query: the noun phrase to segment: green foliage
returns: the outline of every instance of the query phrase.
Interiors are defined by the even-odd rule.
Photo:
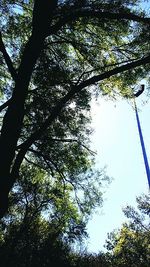
[[[72,265],[73,258],[71,250],[72,244],[76,241],[78,245],[87,235],[86,230],[86,212],[81,214],[78,209],[78,206],[73,198],[73,190],[71,186],[61,183],[61,181],[53,181],[47,174],[47,173],[34,166],[29,166],[23,165],[21,171],[22,179],[16,183],[10,197],[9,214],[1,220],[0,235],[0,249],[1,265],[2,267],[11,265],[15,267],[20,266],[44,266],[58,266],[71,267]]]
[[[107,249],[111,251],[113,259],[113,266],[126,267],[130,266],[131,267],[148,267],[150,263],[150,224],[149,220],[150,212],[149,214],[150,204],[150,195],[144,195],[137,198],[139,212],[128,205],[124,210],[126,217],[130,219],[128,223],[124,223],[122,227],[119,231],[115,231],[109,234],[109,238],[107,241]]]
[[[12,194],[16,193],[16,200],[18,195],[22,206],[21,197],[24,199],[21,186],[23,186],[26,193],[33,196],[35,189],[37,196],[37,202],[45,203],[42,212],[49,210],[48,204],[44,202],[50,198],[50,203],[54,200],[53,193],[47,189],[52,187],[56,189],[63,198],[58,200],[57,208],[63,209],[69,205],[65,202],[67,198],[72,198],[72,202],[76,203],[76,209],[87,218],[95,207],[102,204],[102,197],[101,186],[103,181],[109,179],[103,171],[98,171],[94,169],[94,154],[90,149],[90,135],[92,131],[90,124],[91,120],[90,113],[90,103],[92,96],[91,91],[83,90],[74,95],[74,99],[70,99],[68,103],[43,133],[38,140],[32,144],[28,150],[24,159],[26,163],[19,172],[20,179],[17,183]],[[96,24],[94,28],[91,21],[87,29],[87,19],[80,19],[63,28],[56,34],[48,36],[45,40],[42,49],[32,73],[28,94],[26,98],[23,123],[16,150],[16,154],[21,150],[24,143],[33,134],[39,129],[52,112],[54,107],[58,105],[60,100],[69,92],[71,88],[89,76],[88,72],[84,74],[87,69],[96,68],[100,65],[99,58],[95,61],[97,50],[92,47],[92,53],[88,52],[93,42],[97,48],[100,44],[97,37],[107,31],[111,24],[107,27],[102,24],[102,29]],[[2,29],[5,45],[7,50],[11,56],[13,64],[17,71],[23,56],[28,39],[32,31],[32,17],[33,1],[2,1]],[[3,73],[5,69],[6,77],[3,77],[3,86],[2,91],[4,99],[8,99],[11,95],[14,84],[10,77],[9,70],[6,71],[4,59],[1,66]],[[58,12],[66,12],[68,15],[67,4],[64,0],[58,7]],[[40,181],[33,183],[33,172],[35,177],[39,177]],[[24,208],[16,203],[15,209],[17,214],[19,208]],[[106,46],[107,41],[103,39],[103,43]],[[57,14],[53,19],[57,22]],[[1,115],[6,116],[3,110]],[[23,177],[26,172],[26,178]]]
[[[102,73],[106,73],[114,68],[126,63],[131,62],[143,57],[149,49],[148,34],[146,30],[146,25],[141,24],[124,19],[113,20],[106,17],[106,18],[87,16],[79,17],[74,20],[70,20],[54,34],[50,34],[44,41],[42,49],[34,67],[30,81],[29,90],[25,103],[24,120],[18,142],[20,144],[28,139],[34,132],[38,130],[49,116],[55,106],[59,105],[60,99],[70,91],[73,87],[77,86],[91,77]],[[60,176],[70,177],[76,173],[83,173],[91,166],[89,152],[85,147],[89,148],[90,120],[90,101],[93,96],[92,91],[83,89],[76,93],[67,103],[54,121],[50,124],[48,128],[33,145],[31,150],[26,152],[26,158],[45,170],[49,170],[50,174]],[[18,69],[23,56],[28,39],[32,32],[32,17],[33,1],[3,1],[1,5],[2,11],[2,31],[6,48],[9,52],[13,60],[14,68]],[[133,7],[137,6],[140,1],[84,1],[79,4],[79,1],[59,1],[58,5],[53,18],[53,24],[55,24],[59,18],[67,16],[72,13],[72,7],[75,13],[79,9],[89,8],[107,12],[131,12]],[[127,71],[123,74],[118,74],[102,81],[95,88],[96,93],[108,94],[113,97],[119,93],[123,96],[132,96],[131,86],[138,79],[145,77],[145,68],[140,67],[131,71]],[[8,99],[11,95],[13,83],[10,79],[10,74],[5,68],[5,63],[2,58],[1,70],[3,77],[2,83],[4,99]],[[134,11],[135,15],[144,16],[140,11]],[[145,39],[141,38],[143,32]]]
[[[91,214],[90,210],[100,201],[96,198],[94,203],[94,197],[92,193],[93,188],[87,188],[87,198],[83,197],[84,201],[82,203],[82,197],[74,196],[73,189],[70,185],[62,184],[61,181],[55,181],[48,176],[47,173],[34,166],[32,167],[24,165],[22,166],[21,175],[22,179],[17,182],[11,194],[9,206],[10,213],[1,220],[0,235],[0,249],[1,265],[2,267],[11,265],[13,267],[32,266],[43,266],[47,267],[51,265],[54,266],[70,267],[75,266],[85,266],[85,257],[81,257],[72,250],[72,244],[76,242],[76,246],[80,246],[80,242],[83,242],[83,238],[87,236],[86,229],[87,215]],[[101,256],[99,261],[102,261]],[[89,262],[90,264],[92,257]],[[93,180],[91,182],[93,185]]]
[[[65,244],[62,240],[60,233],[59,234],[55,228],[54,230],[54,225],[47,222],[37,216],[36,220],[35,217],[30,224],[24,222],[23,224],[10,224],[5,232],[5,236],[4,241],[0,243],[0,247],[1,265],[2,267],[11,265],[15,267],[24,266],[44,266],[65,266],[63,267],[71,266],[68,261],[71,261],[70,250],[69,245]]]
[[[127,98],[133,95],[132,87],[134,83],[149,74],[149,19],[146,18],[147,14],[138,8],[140,1],[133,0],[119,1],[121,0],[110,1],[84,0],[45,1],[45,6],[41,0],[31,1],[24,1],[2,0],[0,4],[1,13],[0,48],[0,74],[3,78],[0,80],[1,114],[0,157],[0,218],[6,213],[7,207],[8,193],[10,193],[9,206],[9,213],[3,218],[0,231],[1,258],[3,259],[3,265],[26,266],[39,266],[58,265],[65,266],[68,262],[67,254],[72,243],[76,240],[81,241],[86,234],[86,223],[93,210],[102,204],[102,185],[109,180],[104,170],[96,170],[94,166],[95,153],[90,148],[91,121],[90,112],[91,99],[96,95],[108,95],[114,98],[118,94]],[[130,235],[130,227],[126,226],[124,235]],[[43,253],[46,261],[41,262]],[[133,239],[137,238],[133,233]]]
[[[149,49],[149,32],[146,25],[128,21],[124,19],[117,20],[113,20],[106,18],[103,19],[94,17],[94,18],[85,17],[70,22],[55,35],[49,36],[45,41],[44,48],[39,59],[33,75],[32,86],[40,86],[38,91],[41,97],[45,86],[54,93],[54,91],[59,91],[59,94],[64,93],[70,85],[78,83],[88,78],[92,74],[97,74],[101,72],[105,72],[122,63],[132,62],[148,53]],[[16,69],[20,62],[20,57],[23,52],[26,43],[31,33],[32,27],[32,15],[33,1],[3,1],[1,5],[2,11],[1,24],[2,22],[2,29],[7,48],[11,53]],[[132,11],[132,7],[136,9],[135,14],[144,16],[146,15],[137,8],[141,1],[92,1],[85,1],[78,6],[77,1],[60,1],[58,8],[58,12],[54,21],[63,13],[67,16],[71,11],[71,7],[90,7],[114,13],[123,11],[128,13]],[[141,68],[119,75],[118,80],[121,79],[120,83],[115,81],[109,80],[99,83],[102,93],[117,92],[125,95],[125,91],[131,91],[131,87],[137,79],[145,78],[146,72],[142,66]],[[4,77],[8,75],[10,80],[10,76],[6,71]],[[1,65],[3,71],[4,61]]]
[[[60,102],[74,87],[82,85],[85,81],[102,73],[106,73],[115,68],[143,57],[149,51],[149,47],[147,25],[125,19],[115,19],[96,17],[86,15],[77,17],[76,19],[69,20],[55,34],[51,34],[45,38],[41,51],[32,72],[28,93],[26,97],[23,123],[21,127],[21,133],[18,140],[19,147],[15,149],[18,151],[22,148],[21,145],[33,134],[41,128],[46,119],[53,113],[53,109],[58,106]],[[143,78],[148,71],[149,65],[146,69],[142,66],[138,68],[107,78],[107,76],[95,86],[94,93],[90,90],[83,89],[76,92],[73,97],[70,97],[57,116],[52,121],[47,128],[26,152],[25,160],[30,164],[34,164],[48,173],[51,178],[69,182],[76,189],[81,180],[86,182],[86,177],[92,175],[93,158],[90,153],[89,136],[91,132],[90,123],[90,101],[94,94],[107,94],[113,97],[119,94],[125,97],[131,96],[132,92],[131,87],[137,79]],[[12,58],[14,67],[18,70],[25,53],[29,38],[32,33],[32,19],[33,1],[3,1],[1,5],[2,11],[2,31],[6,48]],[[144,17],[146,15],[137,10],[133,11],[132,7],[137,7],[139,1],[84,1],[79,4],[79,1],[59,1],[53,17],[53,25],[62,17],[65,18],[74,12],[78,12],[78,8],[96,10],[103,10],[106,12],[119,13],[123,12],[128,13],[132,12],[136,15]],[[9,71],[6,71],[4,59],[2,57],[1,71],[3,76],[2,83],[2,92],[4,99],[8,99],[12,93],[12,87],[15,81],[11,81]],[[92,200],[88,190],[86,189],[84,195]],[[98,196],[98,192],[93,188],[93,192]],[[142,37],[144,34],[144,42]]]

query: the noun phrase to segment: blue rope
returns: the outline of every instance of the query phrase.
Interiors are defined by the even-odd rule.
[[[150,170],[148,161],[146,151],[143,137],[141,127],[138,113],[136,103],[134,98],[134,101],[135,111],[137,122],[138,128],[140,140],[142,149],[143,155],[145,166],[147,176],[149,187],[150,189]]]

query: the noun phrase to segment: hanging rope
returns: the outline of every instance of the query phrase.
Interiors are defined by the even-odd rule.
[[[149,187],[150,190],[150,170],[148,161],[145,147],[143,136],[141,128],[140,121],[139,117],[136,103],[135,98],[136,97],[137,97],[142,94],[142,93],[144,90],[144,85],[141,85],[141,89],[136,93],[134,95],[134,99],[133,97],[135,111],[137,123],[138,129],[140,140],[141,145],[142,149],[142,150],[145,166],[146,171]]]

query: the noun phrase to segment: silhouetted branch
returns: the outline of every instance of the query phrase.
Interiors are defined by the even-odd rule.
[[[9,100],[8,100],[0,106],[0,112],[4,109],[10,104],[11,100],[10,98]]]
[[[61,14],[61,18],[62,17],[55,25],[50,28],[49,34],[54,33],[55,33],[68,23],[74,21],[75,21],[80,18],[84,18],[84,17],[88,18],[109,19],[118,20],[122,19],[134,21],[143,23],[148,24],[150,24],[150,18],[147,18],[141,17],[132,13],[118,12],[113,12],[103,11],[95,9],[85,8],[86,9],[78,9],[73,11],[71,10],[70,9],[68,13]]]
[[[17,77],[16,71],[14,67],[13,68],[13,64],[9,55],[6,50],[5,46],[2,39],[2,35],[0,31],[0,51],[1,51],[3,55],[8,68],[11,75],[14,81],[16,81]]]

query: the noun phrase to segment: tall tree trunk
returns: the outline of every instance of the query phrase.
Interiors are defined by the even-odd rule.
[[[57,4],[56,0],[44,0],[44,4],[42,0],[36,0],[35,3],[33,13],[33,25],[32,34],[25,48],[18,71],[16,75],[15,86],[13,92],[11,101],[8,106],[8,108],[4,117],[1,131],[0,142],[0,218],[2,218],[7,210],[8,206],[8,194],[14,183],[18,174],[14,174],[12,178],[11,173],[11,168],[13,163],[15,159],[15,152],[17,144],[21,131],[23,122],[24,114],[24,106],[26,98],[28,92],[28,88],[33,71],[34,67],[39,56],[41,50],[43,46],[46,35],[47,34],[48,26],[52,17],[52,14]]]

